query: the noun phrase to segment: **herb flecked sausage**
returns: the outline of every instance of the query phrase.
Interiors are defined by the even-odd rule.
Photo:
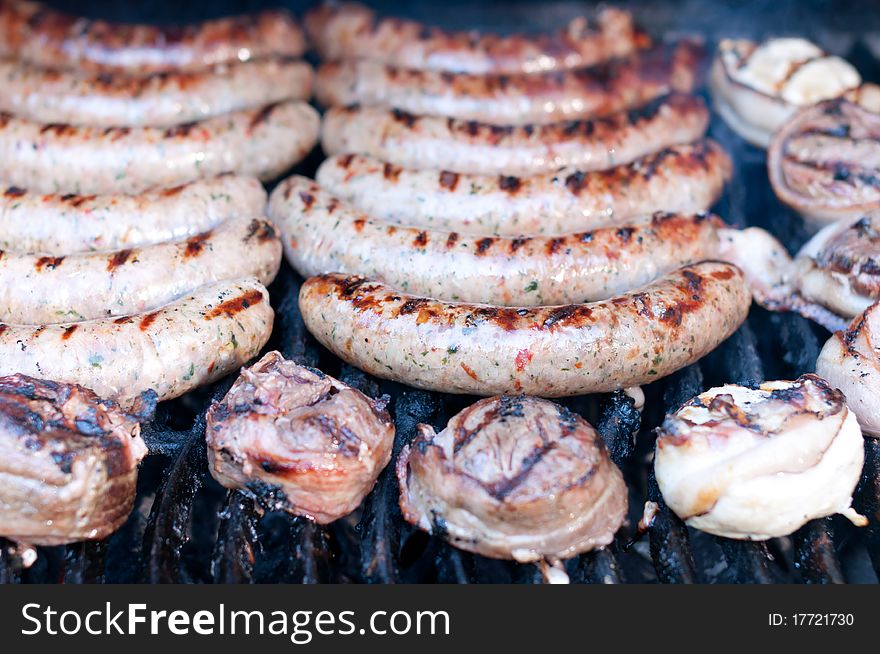
[[[196,235],[185,240],[111,252],[88,253],[65,256],[52,256],[6,252],[0,258],[0,322],[19,324],[50,324],[136,314],[163,306],[202,285],[226,279],[254,277],[264,284],[270,283],[277,273],[281,257],[281,243],[272,225],[263,219],[238,218],[211,231]]]
[[[588,66],[609,58],[627,55],[647,42],[647,38],[635,28],[630,12],[609,8],[598,11],[594,21],[582,17],[571,20],[566,29],[552,34],[534,35],[518,34],[506,36],[468,32],[446,32],[415,21],[395,18],[377,18],[374,12],[360,3],[345,3],[340,5],[326,4],[310,10],[305,16],[304,25],[311,42],[323,59],[371,59],[411,69],[452,71],[476,74],[499,73],[531,73]]]
[[[651,101],[639,107],[597,118],[565,121],[539,125],[504,126],[432,116],[419,116],[398,110],[372,106],[334,107],[325,112],[321,132],[322,147],[327,154],[359,153],[372,156],[392,164],[409,168],[454,171],[460,173],[521,176],[550,173],[564,167],[572,167],[585,171],[599,170],[628,163],[640,157],[674,145],[692,142],[702,137],[708,125],[708,112],[704,102],[697,97],[674,93]]]
[[[646,156],[628,164],[601,171],[587,172],[570,168],[532,177],[475,175],[407,169],[361,155],[341,155],[325,160],[315,178],[324,188],[374,217],[402,224],[485,235],[563,234],[593,229],[651,215],[657,211],[693,213],[707,210],[720,196],[731,173],[731,163],[725,152],[711,140],[690,145],[674,146]]]
[[[230,219],[263,215],[267,199],[265,190],[256,178],[225,174],[174,187],[147,191],[137,195],[117,194],[95,195],[60,194],[43,194],[16,187],[0,188],[0,250],[58,255],[92,251],[111,251],[144,246],[203,233]]]
[[[551,122],[604,115],[636,106],[673,91],[690,92],[695,86],[703,48],[692,40],[642,51],[631,57],[576,70],[514,75],[476,75],[403,69],[367,60],[323,63],[316,76],[315,96],[323,106],[361,104],[391,107],[415,114],[445,116],[507,125]]]
[[[237,369],[258,353],[271,334],[274,315],[266,288],[253,278],[209,284],[156,311],[132,316],[59,325],[23,326],[0,324],[0,375],[19,373],[84,386],[127,407],[144,391],[153,389],[160,400],[174,398]]]
[[[6,184],[43,193],[103,194],[108,193],[138,193],[156,186],[173,186],[226,172],[255,176],[263,180],[272,179],[303,158],[316,144],[320,123],[318,113],[306,103],[292,101],[168,128],[91,127],[37,123],[0,112],[0,177]]]
[[[210,70],[194,72],[159,73],[144,77],[115,73],[90,73],[42,68],[10,61],[0,61],[0,82],[4,91],[0,96],[0,110],[38,122],[110,127],[169,127],[287,100],[306,100],[310,97],[313,72],[306,62],[273,58],[258,61],[220,66]]]
[[[309,331],[337,356],[371,374],[428,390],[485,395],[522,392],[549,398],[610,391],[651,382],[695,362],[732,334],[745,319],[752,299],[741,271],[732,264],[708,261],[681,268],[639,290],[596,303],[528,308],[505,308],[486,305],[442,302],[396,292],[386,285],[357,276],[330,274],[308,278],[301,288],[299,298],[301,313]]]
[[[268,10],[256,14],[221,18],[190,25],[161,27],[143,24],[128,24],[89,19],[54,10],[42,3],[23,0],[1,0],[0,5],[0,56],[18,59],[42,66],[105,70],[124,70],[140,73],[198,70],[213,65],[260,58],[272,55],[301,56],[305,50],[304,35],[289,12],[281,10]]]
[[[273,192],[269,206],[269,217],[281,231],[287,260],[305,277],[328,272],[363,275],[409,293],[444,300],[519,306],[584,302],[604,299],[641,286],[682,265],[720,256],[719,230],[724,225],[717,218],[700,215],[657,214],[646,222],[558,236],[499,237],[471,236],[453,232],[392,225],[356,211],[305,177],[294,176],[282,182]]]

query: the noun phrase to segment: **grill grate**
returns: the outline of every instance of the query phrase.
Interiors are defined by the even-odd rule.
[[[258,504],[272,505],[271,493],[257,501],[238,492],[226,492],[207,474],[204,441],[204,413],[211,400],[222,396],[234,380],[227,378],[210,387],[160,406],[155,420],[143,429],[151,453],[141,467],[135,511],[123,528],[104,542],[40,549],[36,563],[25,569],[22,552],[0,538],[0,583],[245,582],[366,582],[539,583],[544,579],[538,567],[494,560],[460,551],[407,525],[400,516],[393,462],[380,476],[375,488],[355,514],[324,528],[276,511],[260,512]],[[751,583],[876,581],[880,571],[880,441],[866,440],[866,467],[856,495],[856,508],[872,520],[869,526],[860,530],[837,518],[812,521],[790,537],[762,543],[739,542],[713,537],[687,528],[662,502],[648,458],[653,447],[653,430],[667,413],[710,386],[726,382],[749,382],[767,378],[792,378],[811,370],[827,334],[799,316],[753,309],[747,323],[716,351],[699,362],[646,388],[646,406],[641,416],[624,393],[567,399],[564,403],[594,423],[627,480],[631,507],[629,524],[610,547],[571,559],[565,565],[572,583],[662,582],[667,583],[722,582]],[[295,303],[301,282],[286,264],[270,289],[278,317],[270,346],[298,362],[317,367],[372,396],[387,393],[397,429],[394,458],[404,444],[414,438],[416,423],[427,422],[438,428],[475,399],[421,391],[376,379],[341,362],[320,347],[305,329]],[[716,119],[709,134],[724,145],[734,160],[736,175],[717,211],[735,226],[755,224],[769,229],[794,250],[807,239],[800,220],[777,202],[767,182],[763,153],[745,144]],[[638,17],[660,30],[675,29],[678,15],[704,21],[701,30],[713,36],[731,25],[741,25],[746,12],[730,9],[733,22],[708,18],[705,11],[670,11],[669,7],[635,4]],[[530,3],[485,3],[496,9],[462,14],[472,26],[507,16],[521,24],[524,11],[535,14]],[[849,35],[850,57],[868,79],[877,79],[880,67],[866,46]],[[635,542],[635,526],[646,498],[659,505],[647,537]],[[559,13],[580,11],[567,3],[553,3],[541,20],[562,23]],[[816,33],[818,22],[802,11],[799,20],[810,22],[799,31],[827,44],[829,36]],[[312,174],[321,158],[317,152],[296,171]],[[110,3],[96,2],[97,13],[114,14]],[[837,22],[846,12],[832,12]]]

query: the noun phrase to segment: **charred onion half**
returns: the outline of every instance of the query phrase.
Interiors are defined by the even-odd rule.
[[[725,39],[720,42],[711,71],[710,85],[716,109],[732,129],[755,146],[765,148],[770,142],[773,133],[800,107],[839,96],[859,86],[861,78],[853,66],[839,57],[827,55],[815,44],[800,38],[775,38],[759,44],[748,40]]]
[[[768,172],[773,189],[780,200],[802,214],[807,221],[817,228],[838,220],[855,220],[874,210],[880,209],[880,115],[846,99],[836,99],[799,111],[775,134],[768,151]]]
[[[621,472],[611,461],[601,438],[585,419],[552,402],[526,396],[486,398],[458,413],[438,435],[429,425],[419,425],[419,434],[411,445],[404,448],[397,462],[401,509],[406,520],[424,530],[444,538],[457,547],[487,556],[527,562],[545,559],[563,559],[609,544],[624,519],[628,497]]]
[[[297,365],[273,351],[242,373],[225,397],[212,405],[208,412],[206,433],[210,472],[224,487],[241,489],[254,495],[266,507],[304,516],[324,525],[352,512],[372,488],[378,475],[390,460],[394,436],[393,424],[385,408],[385,400],[372,400],[356,390],[317,370]]]
[[[851,496],[859,479],[864,459],[863,440],[855,414],[848,410],[843,394],[815,375],[805,375],[794,381],[771,381],[754,388],[732,385],[713,388],[686,403],[679,411],[667,417],[658,431],[654,462],[656,479],[667,505],[689,525],[715,535],[738,539],[761,540],[790,534],[811,519],[841,513],[860,526],[867,522],[851,508]]]
[[[114,402],[100,398],[93,392],[80,386],[49,381],[18,374],[0,378],[0,535],[28,544],[50,546],[85,540],[103,539],[120,527],[130,515],[135,497],[138,464],[148,451],[140,434],[140,422],[151,419],[156,403],[156,394],[151,391],[143,393],[130,412],[123,412]]]
[[[819,355],[816,366],[816,372],[845,393],[848,404],[857,416],[864,433],[874,437],[880,437],[880,366],[880,304],[875,303],[862,314],[856,317],[847,329],[835,333],[826,343]]]

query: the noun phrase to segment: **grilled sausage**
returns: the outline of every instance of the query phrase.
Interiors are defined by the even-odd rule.
[[[263,215],[267,194],[258,179],[232,175],[222,175],[167,189],[147,191],[138,195],[44,195],[16,187],[0,190],[0,250],[60,255],[99,250],[108,251],[139,247],[184,238],[205,232],[230,219]]]
[[[273,58],[258,61],[220,66],[207,71],[179,73],[159,73],[144,77],[135,77],[120,73],[90,73],[42,68],[10,61],[0,61],[0,83],[4,92],[0,96],[0,110],[38,122],[107,127],[169,127],[287,100],[307,100],[311,93],[313,72],[309,65],[300,61]]]
[[[417,116],[401,111],[369,106],[335,107],[325,112],[321,132],[322,147],[327,154],[363,153],[398,166],[420,169],[445,170],[471,174],[527,176],[554,172],[563,167],[571,167],[585,171],[599,170],[627,163],[653,152],[675,145],[691,142],[702,137],[708,125],[708,112],[702,100],[696,97],[674,93],[651,101],[640,107],[597,118],[553,123],[544,125],[502,126],[430,116]]]
[[[263,284],[271,283],[277,273],[281,256],[281,244],[273,226],[261,219],[237,218],[208,232],[184,240],[113,252],[91,253],[65,256],[7,253],[0,259],[0,321],[15,324],[54,324],[136,314],[161,307],[202,285],[226,279],[256,277]]]
[[[203,121],[167,128],[112,128],[78,127],[66,124],[43,124],[0,113],[0,177],[6,184],[42,193],[86,194],[139,193],[152,187],[177,185],[231,171],[268,180],[274,178],[305,156],[317,141],[320,118],[315,110],[302,102],[285,102]]]
[[[609,544],[625,518],[628,493],[620,470],[613,464],[601,438],[585,419],[552,402],[535,398],[506,396],[483,399],[455,415],[438,435],[429,425],[418,425],[419,436],[402,450],[397,466],[402,514],[408,522],[450,541],[455,546],[490,557],[512,559],[520,562],[565,558]]]
[[[323,525],[341,518],[355,510],[372,488],[379,474],[389,462],[394,441],[394,424],[385,408],[388,398],[373,401],[360,392],[317,370],[300,366],[273,351],[268,353],[250,368],[245,369],[225,397],[212,405],[207,414],[206,435],[210,472],[224,487],[237,488],[253,495],[269,510],[284,510],[296,515],[304,515]]]
[[[668,148],[641,158],[632,163],[601,171],[587,172],[570,168],[532,177],[474,175],[405,169],[360,155],[341,155],[325,160],[315,177],[322,186],[372,216],[398,223],[481,235],[560,234],[584,231],[648,216],[657,211],[694,213],[706,210],[719,198],[731,173],[730,159],[716,143],[709,141]]]
[[[503,308],[485,305],[440,302],[401,293],[362,277],[331,274],[309,278],[300,289],[300,308],[307,328],[320,342],[339,357],[369,373],[421,388],[453,393],[492,394],[520,392],[546,397],[559,397],[614,390],[651,382],[694,362],[721,343],[745,320],[751,300],[741,270],[728,263],[704,262],[676,270],[642,289],[598,303],[530,308]]]
[[[282,232],[286,258],[303,277],[329,272],[360,274],[406,292],[435,299],[514,306],[573,303],[601,300],[644,285],[661,275],[689,263],[719,256],[719,220],[702,215],[688,216],[661,213],[641,224],[604,228],[564,236],[494,238],[409,227],[399,227],[376,221],[350,208],[307,178],[295,176],[284,181],[274,190],[269,203],[269,217]]]
[[[474,74],[503,73],[531,73],[589,66],[609,58],[625,56],[646,44],[647,38],[634,28],[631,13],[610,8],[599,11],[594,21],[588,21],[583,17],[572,20],[565,30],[546,35],[532,35],[518,34],[506,36],[468,32],[446,32],[428,27],[419,22],[394,18],[377,18],[373,11],[359,3],[346,3],[339,5],[321,5],[306,13],[303,24],[310,41],[324,60],[355,59],[370,59],[410,69],[447,71]]]
[[[158,310],[133,316],[76,323],[35,327],[0,324],[0,375],[19,373],[44,376],[63,382],[80,384],[127,407],[145,390],[154,389],[160,401],[173,398],[235,370],[258,353],[270,336],[274,316],[266,289],[254,278],[209,284]]]
[[[323,106],[361,104],[391,107],[415,114],[443,116],[507,125],[551,122],[604,115],[637,106],[671,91],[690,92],[695,86],[702,48],[693,41],[683,41],[676,44],[646,50],[629,58],[612,61],[584,69],[520,75],[473,75],[409,70],[367,60],[324,63],[318,70],[315,88],[316,97]]]
[[[53,10],[41,3],[24,0],[1,0],[0,5],[0,56],[18,59],[41,66],[107,70],[123,70],[140,73],[166,72],[202,69],[214,65],[261,58],[272,55],[301,56],[305,50],[304,34],[289,13],[282,10],[264,11],[254,15],[221,18],[192,25],[160,27],[142,24],[122,24],[79,17]]]
[[[767,166],[772,187],[779,199],[801,213],[812,226],[818,227],[840,220],[856,220],[866,213],[880,208],[880,115],[846,99],[834,99],[800,110],[776,132],[768,151]]]
[[[761,540],[789,535],[810,520],[841,513],[862,527],[868,522],[851,508],[852,496],[860,476],[864,459],[864,443],[855,417],[848,409],[843,394],[815,375],[805,375],[794,381],[771,381],[752,388],[732,384],[707,390],[665,420],[658,432],[654,462],[657,483],[668,506],[691,526],[722,537],[749,540]]]
[[[0,535],[25,543],[37,545],[56,545],[89,539],[103,539],[121,526],[131,513],[135,495],[139,463],[148,452],[141,435],[139,422],[151,419],[157,398],[150,390],[138,398],[136,411],[123,412],[114,402],[100,398],[86,388],[18,375],[0,377],[0,487]]]

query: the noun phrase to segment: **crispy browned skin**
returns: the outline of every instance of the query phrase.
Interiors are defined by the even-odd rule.
[[[732,264],[708,261],[681,268],[638,290],[596,303],[525,308],[442,302],[405,294],[358,276],[327,274],[307,279],[300,290],[300,308],[307,328],[321,343],[344,360],[372,374],[427,389],[455,393],[491,394],[521,392],[548,398],[608,391],[654,381],[696,361],[732,334],[745,319],[752,300],[741,270]]]
[[[212,405],[208,412],[206,433],[211,474],[225,487],[244,489],[273,510],[280,509],[311,518],[320,523],[329,523],[352,512],[372,488],[378,475],[390,460],[394,436],[393,422],[385,408],[388,397],[373,401],[360,392],[317,370],[297,365],[274,350],[243,372],[225,397]]]
[[[768,151],[768,168],[771,184],[780,200],[802,213],[807,218],[820,225],[843,219],[855,220],[868,211],[880,209],[880,116],[846,99],[834,99],[799,111],[775,134]]]
[[[203,71],[158,73],[143,75],[109,72],[93,73],[41,67],[16,61],[0,60],[0,110],[46,124],[68,123],[81,126],[118,127],[170,127],[291,99],[309,100],[314,70],[305,62],[282,57],[270,57],[251,62],[226,64]]]
[[[36,545],[54,545],[89,539],[102,539],[119,528],[129,515],[134,500],[138,464],[147,452],[140,434],[139,422],[151,419],[156,403],[156,395],[151,391],[142,394],[129,413],[123,412],[114,402],[103,399],[81,386],[58,383],[17,374],[0,378],[0,535]]]
[[[473,174],[531,175],[553,172],[564,167],[573,167],[585,171],[600,170],[626,163],[661,149],[697,140],[705,133],[708,123],[708,112],[701,98],[677,93],[650,100],[644,105],[602,117],[545,124],[500,125],[432,116],[420,116],[395,109],[365,106],[335,107],[325,112],[321,137],[323,149],[328,154],[360,153],[369,155],[393,164],[409,168],[444,170]]]
[[[393,225],[358,212],[305,177],[294,176],[281,183],[272,194],[267,214],[281,231],[286,258],[303,276],[334,272],[362,275],[413,294],[443,300],[486,303],[507,306],[529,306],[601,300],[639,287],[683,265],[720,256],[718,230],[725,225],[714,216],[701,215],[657,214],[640,222],[557,236],[488,237],[448,231]]]
[[[0,56],[15,58],[39,65],[105,70],[120,69],[144,73],[195,70],[212,65],[258,58],[274,54],[301,56],[305,49],[304,35],[290,13],[283,10],[267,10],[257,14],[216,19],[185,26],[157,26],[142,24],[122,24],[84,18],[53,10],[42,3],[17,0],[1,0],[0,5]]]
[[[546,174],[520,177],[511,175],[488,176],[406,169],[361,155],[341,155],[325,160],[316,174],[317,181],[326,189],[373,217],[404,225],[482,235],[514,236],[567,234],[638,221],[657,212],[699,213],[707,210],[720,197],[731,174],[731,163],[726,153],[714,142],[709,140],[664,149],[624,165],[592,172],[569,168]]]
[[[610,543],[625,517],[628,496],[622,475],[610,459],[601,437],[583,418],[554,403],[536,398],[504,396],[484,399],[458,413],[439,435],[428,425],[419,425],[419,434],[411,446],[405,446],[397,463],[401,508],[406,521],[446,539],[459,548],[496,558],[532,561],[544,558],[563,559]]]
[[[530,73],[588,66],[610,58],[624,56],[648,44],[649,39],[635,28],[630,12],[609,8],[598,11],[594,21],[576,17],[566,28],[551,34],[515,34],[508,36],[470,32],[451,32],[429,27],[420,22],[396,18],[378,18],[372,10],[358,3],[323,4],[307,12],[304,22],[310,41],[322,58],[329,60],[348,59],[371,59],[411,69],[428,70],[442,70],[475,74],[498,73]]]
[[[443,116],[501,124],[543,123],[605,115],[641,104],[672,91],[689,92],[695,88],[703,52],[702,45],[691,40],[641,51],[635,55],[586,68],[534,74],[498,75],[474,75],[405,69],[367,60],[324,63],[317,72],[315,96],[323,106],[358,104],[392,107],[415,114]]]

